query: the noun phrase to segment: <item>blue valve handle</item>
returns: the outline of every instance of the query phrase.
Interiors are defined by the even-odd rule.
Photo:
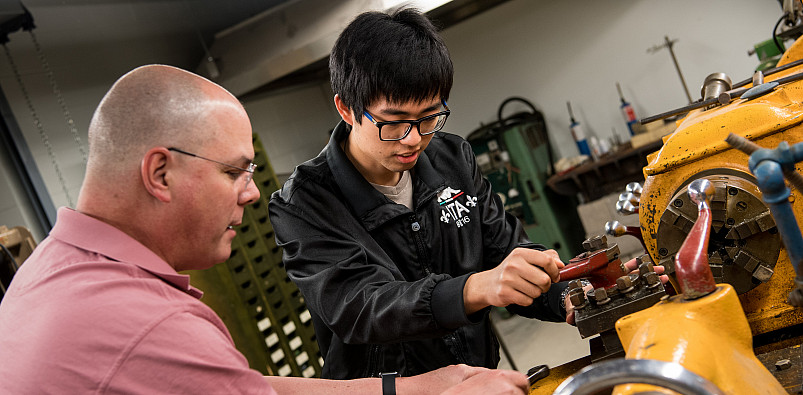
[[[794,170],[794,164],[803,160],[803,143],[798,143],[790,147],[788,143],[782,141],[776,149],[764,149],[744,138],[731,133],[726,140],[732,146],[750,155],[748,166],[750,170],[755,176],[764,201],[769,206],[771,213],[774,218],[791,263],[796,273],[795,283],[796,287],[789,293],[788,304],[797,307],[803,307],[803,274],[800,267],[803,256],[803,237],[797,223],[791,204],[788,199],[790,195],[790,189],[784,184],[784,177],[797,189],[803,194],[803,177]]]

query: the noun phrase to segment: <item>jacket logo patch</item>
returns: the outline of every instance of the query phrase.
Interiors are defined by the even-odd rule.
[[[477,197],[472,197],[459,190],[447,187],[438,194],[438,201],[441,208],[441,213],[440,220],[445,223],[449,223],[453,221],[458,228],[470,223],[470,219],[468,215],[470,211],[469,207],[476,207],[477,203]]]

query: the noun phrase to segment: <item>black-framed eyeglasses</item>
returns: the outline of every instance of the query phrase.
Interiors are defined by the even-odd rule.
[[[257,167],[256,163],[250,163],[247,168],[244,168],[226,163],[222,162],[185,151],[174,147],[169,147],[168,150],[180,153],[186,155],[209,161],[226,166],[237,169],[243,172],[242,174],[245,174],[245,183],[244,190],[248,190],[247,189],[253,177],[253,174]]]
[[[421,136],[429,135],[441,130],[445,124],[450,112],[446,103],[442,102],[443,106],[446,110],[415,120],[405,120],[377,122],[367,111],[363,111],[366,118],[374,124],[378,128],[380,141],[397,141],[406,138],[415,125],[418,131]]]

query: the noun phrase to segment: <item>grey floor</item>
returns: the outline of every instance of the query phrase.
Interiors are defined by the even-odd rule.
[[[504,320],[496,311],[492,311],[492,319],[502,340],[507,346],[517,370],[526,373],[531,367],[544,364],[552,368],[585,356],[589,355],[589,348],[588,339],[581,339],[576,327],[563,323],[545,322],[514,315]],[[502,359],[499,365],[499,369],[512,369],[510,362],[502,352]]]

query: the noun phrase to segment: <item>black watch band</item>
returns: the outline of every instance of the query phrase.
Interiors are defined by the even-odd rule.
[[[382,385],[382,395],[396,395],[396,391],[395,378],[399,376],[398,372],[391,372],[387,373],[380,373],[379,376],[381,377]]]

